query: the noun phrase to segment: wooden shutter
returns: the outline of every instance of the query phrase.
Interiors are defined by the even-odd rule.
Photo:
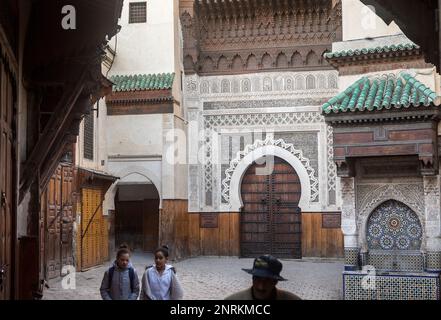
[[[15,164],[14,150],[13,146],[14,142],[14,135],[13,126],[14,118],[13,114],[16,94],[15,93],[14,78],[7,70],[6,62],[1,55],[3,51],[0,43],[0,270],[4,271],[2,283],[0,286],[0,300],[11,298],[12,274],[13,269],[12,252],[13,241],[12,240],[12,223],[14,195],[13,188],[13,175]]]
[[[84,139],[83,143],[84,157],[86,159],[93,160],[94,158],[94,119],[93,112],[85,116],[84,121]]]

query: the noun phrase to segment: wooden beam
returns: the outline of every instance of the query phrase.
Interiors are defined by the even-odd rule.
[[[40,194],[45,189],[50,180],[52,176],[59,164],[59,162],[66,147],[67,142],[63,141],[61,143],[57,143],[57,147],[53,149],[57,150],[49,157],[49,159],[45,161],[45,165],[40,172],[40,182],[39,186],[40,190]]]
[[[74,86],[68,86],[65,90],[55,110],[56,111],[49,121],[44,130],[43,133],[26,162],[20,178],[20,193],[19,202],[21,202],[30,185],[34,179],[38,171],[52,146],[59,135],[61,130],[72,111],[74,105],[85,86],[86,75],[90,72],[86,66]]]
[[[41,184],[46,184],[50,179],[58,165],[60,160],[63,155],[68,149],[69,145],[75,144],[77,135],[79,134],[78,130],[82,119],[77,119],[78,114],[72,112],[62,129],[60,134],[57,138],[44,162],[44,164],[40,169],[40,178]],[[83,109],[84,107],[78,105],[81,101],[76,104],[75,112],[78,109]]]

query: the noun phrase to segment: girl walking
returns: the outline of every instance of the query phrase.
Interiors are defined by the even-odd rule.
[[[137,300],[140,291],[139,284],[139,278],[135,270],[130,261],[130,252],[127,245],[121,245],[117,253],[116,260],[113,265],[105,272],[100,289],[101,296],[103,300]]]
[[[166,262],[168,262],[169,251],[167,246],[162,246],[155,251],[155,264],[146,268],[145,272],[142,279],[142,287],[140,300],[180,300],[183,296],[183,290],[176,275],[176,271],[174,267]]]

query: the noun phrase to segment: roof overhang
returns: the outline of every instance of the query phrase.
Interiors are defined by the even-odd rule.
[[[361,0],[363,4],[375,7],[375,13],[389,25],[393,20],[400,28],[407,37],[417,44],[421,46],[426,57],[426,61],[436,65],[439,72],[440,66],[440,40],[438,8],[439,8],[438,0],[421,0],[417,1],[411,0],[403,0],[399,1],[393,0]]]
[[[82,167],[77,167],[78,179],[78,187],[81,188],[91,186],[99,186],[104,188],[105,192],[109,189],[111,185],[120,179],[120,178],[104,172],[91,169]]]

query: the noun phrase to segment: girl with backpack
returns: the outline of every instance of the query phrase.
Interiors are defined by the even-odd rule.
[[[183,296],[183,290],[177,277],[175,268],[166,262],[168,262],[169,251],[167,246],[162,246],[155,251],[155,264],[146,268],[145,272],[142,279],[142,287],[140,299],[143,300],[180,300]]]
[[[127,245],[121,245],[117,253],[116,260],[113,265],[105,272],[100,289],[101,296],[103,300],[137,300],[140,291],[139,284],[139,279],[135,269],[130,262],[130,252]]]

